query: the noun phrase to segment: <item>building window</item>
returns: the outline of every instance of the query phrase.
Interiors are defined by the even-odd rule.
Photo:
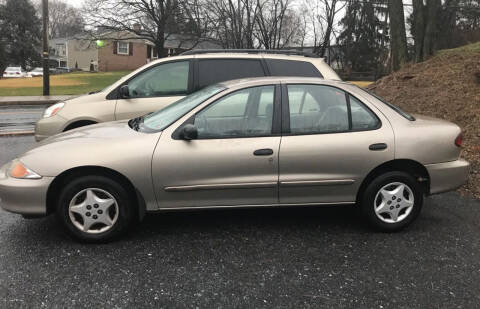
[[[60,56],[64,56],[66,55],[66,51],[65,44],[56,44],[55,53],[55,55]]]
[[[118,42],[117,49],[118,47],[117,53],[123,55],[129,55],[129,43],[127,42],[120,42],[122,41]]]

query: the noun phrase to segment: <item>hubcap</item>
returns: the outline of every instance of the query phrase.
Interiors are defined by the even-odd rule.
[[[112,228],[118,219],[119,210],[117,202],[111,194],[104,190],[97,188],[87,188],[77,193],[72,199],[69,205],[69,216],[71,221],[77,229],[85,233],[94,234],[105,232]]]
[[[397,223],[405,219],[409,215],[413,208],[414,202],[414,198],[413,191],[406,184],[399,182],[394,182],[386,185],[380,189],[376,195],[374,202],[374,207],[377,217],[384,222],[389,223]]]

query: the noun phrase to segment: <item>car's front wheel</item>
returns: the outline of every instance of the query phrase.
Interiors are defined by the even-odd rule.
[[[366,188],[361,203],[362,210],[365,216],[372,225],[376,228],[385,231],[396,231],[405,227],[414,221],[420,213],[423,203],[423,193],[422,186],[408,173],[394,171],[385,173],[375,178]]]
[[[128,193],[121,184],[107,177],[101,176],[83,176],[69,182],[60,193],[59,200],[57,207],[57,216],[70,234],[80,240],[88,242],[104,242],[110,240],[122,233],[132,224],[133,220],[132,201]]]

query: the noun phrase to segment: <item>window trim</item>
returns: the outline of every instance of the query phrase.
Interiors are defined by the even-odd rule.
[[[194,121],[197,114],[201,112],[205,109],[212,104],[214,104],[225,97],[238,91],[241,91],[247,89],[260,87],[273,86],[274,88],[274,92],[272,122],[272,129],[270,134],[253,136],[228,136],[216,137],[198,138],[194,141],[207,140],[213,140],[249,138],[270,137],[274,137],[281,136],[281,131],[282,121],[281,117],[282,113],[281,108],[281,85],[277,83],[278,84],[267,84],[259,85],[238,89],[232,89],[228,92],[217,98],[213,101],[206,105],[202,107],[175,129],[171,136],[175,140],[182,140],[180,137],[180,133],[184,126],[188,124],[194,124]]]
[[[132,99],[150,98],[157,97],[165,97],[180,96],[184,96],[193,93],[193,81],[194,77],[193,66],[193,59],[179,59],[175,60],[164,61],[151,66],[149,66],[130,77],[128,79],[121,83],[106,96],[106,100],[113,100],[122,99],[119,93],[119,89],[124,85],[128,85],[130,81],[139,75],[147,71],[155,68],[158,66],[171,63],[178,62],[189,62],[189,72],[187,90],[188,91],[180,93],[172,94],[165,94],[149,97],[141,97],[129,98]]]
[[[118,41],[117,44],[117,54],[120,55],[129,55],[129,53],[130,49],[129,51],[130,46],[129,42],[123,41]],[[126,53],[120,52],[120,44],[123,43],[127,45],[127,49]]]
[[[375,112],[359,99],[348,91],[336,86],[324,84],[294,82],[292,83],[282,83],[282,99],[281,103],[282,107],[282,136],[312,135],[334,134],[343,133],[347,133],[368,131],[372,131],[380,129],[383,125],[381,120]],[[290,119],[289,106],[288,87],[290,85],[304,85],[321,86],[334,88],[339,90],[345,93],[348,114],[349,128],[348,130],[333,131],[327,132],[295,133],[291,133],[290,128]],[[351,117],[350,96],[354,97],[361,105],[371,111],[372,114],[378,119],[377,126],[372,128],[366,129],[353,129],[353,126]]]

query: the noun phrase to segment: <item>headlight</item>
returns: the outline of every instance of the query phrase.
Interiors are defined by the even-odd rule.
[[[10,177],[22,179],[38,179],[42,178],[41,176],[31,170],[27,167],[20,161],[17,159],[12,161],[9,169],[8,170],[8,174]]]
[[[45,118],[53,116],[64,107],[65,103],[63,102],[59,102],[61,103],[57,103],[47,108],[44,113],[43,116]]]

